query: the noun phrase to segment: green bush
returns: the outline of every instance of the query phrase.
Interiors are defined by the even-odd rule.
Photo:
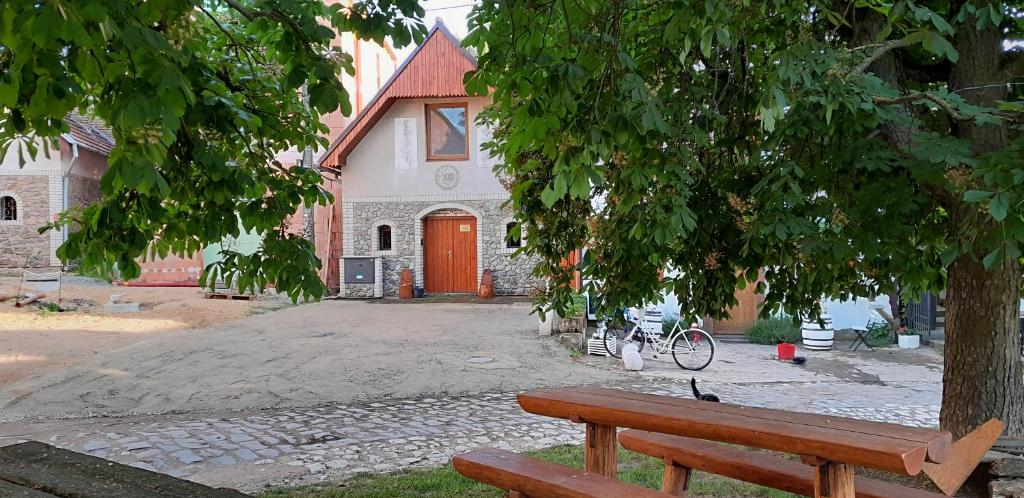
[[[798,325],[788,319],[771,318],[767,319],[758,320],[754,326],[747,330],[746,335],[749,342],[756,344],[762,344],[773,345],[786,342],[791,343],[798,342],[801,338],[801,331]]]
[[[887,323],[874,321],[867,325],[867,343],[873,347],[880,347],[892,345],[894,340],[893,335]]]
[[[679,319],[678,315],[670,313],[666,313],[663,315],[662,328],[662,333],[666,334],[670,333],[675,326]]]

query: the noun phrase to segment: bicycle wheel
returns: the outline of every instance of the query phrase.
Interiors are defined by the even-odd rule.
[[[627,322],[625,325],[619,324],[615,324],[607,326],[604,339],[605,349],[612,356],[616,358],[621,358],[623,348],[627,342],[635,344],[639,351],[643,351],[644,343],[641,330],[637,329],[630,341],[625,341],[626,337],[633,329],[633,324]]]
[[[673,358],[679,367],[685,370],[702,370],[710,364],[714,355],[714,342],[710,335],[702,330],[696,329],[689,329],[676,336],[671,345],[671,350]]]
[[[625,337],[628,332],[624,328],[622,325],[615,324],[617,325],[608,325],[605,330],[604,343],[606,351],[613,357],[617,358],[621,358],[622,347],[625,343]]]

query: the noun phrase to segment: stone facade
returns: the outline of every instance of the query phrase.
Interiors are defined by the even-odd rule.
[[[413,269],[417,286],[423,286],[422,251],[420,243],[423,218],[432,213],[462,211],[477,218],[477,283],[484,269],[492,269],[495,293],[499,295],[529,295],[543,282],[531,275],[536,261],[524,255],[513,259],[512,249],[505,248],[505,225],[512,217],[511,212],[502,206],[506,200],[497,196],[477,196],[493,198],[477,199],[432,199],[414,196],[409,198],[351,199],[344,202],[344,255],[349,256],[380,256],[382,260],[383,296],[397,296],[401,271],[406,268]],[[392,250],[379,251],[376,229],[381,225],[389,225],[391,229]]]
[[[12,221],[0,221],[0,268],[47,267],[51,265],[50,235],[38,233],[38,228],[49,222],[50,206],[50,181],[48,176],[23,175],[15,176],[0,175],[0,196],[13,196],[17,202],[17,219]]]
[[[85,207],[100,201],[100,181],[96,178],[80,175],[72,174],[68,176],[68,207]]]

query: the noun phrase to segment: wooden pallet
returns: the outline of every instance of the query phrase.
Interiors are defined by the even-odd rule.
[[[251,295],[234,293],[228,292],[204,292],[204,297],[208,299],[242,300],[252,300],[255,296]]]

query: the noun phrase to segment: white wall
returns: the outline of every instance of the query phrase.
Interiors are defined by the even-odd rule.
[[[49,150],[49,157],[46,157],[42,139],[37,139],[35,142],[39,149],[34,160],[30,158],[27,149],[24,154],[27,163],[22,168],[19,162],[19,155],[18,151],[21,144],[12,144],[3,158],[2,164],[0,164],[0,174],[29,175],[36,175],[45,174],[49,171],[56,172],[62,171],[61,153],[59,148]]]
[[[480,161],[478,129],[474,121],[487,99],[483,97],[468,98],[421,99],[399,100],[394,104],[358,144],[349,156],[346,165],[341,168],[343,198],[389,196],[503,194],[508,193],[494,174],[488,161]],[[467,132],[469,136],[469,159],[462,161],[426,161],[425,103],[457,103],[468,102]],[[416,131],[415,149],[416,159],[413,169],[396,169],[396,147],[395,118],[415,119]],[[454,167],[459,175],[458,186],[450,190],[443,189],[436,184],[434,176],[438,169],[446,164]]]

